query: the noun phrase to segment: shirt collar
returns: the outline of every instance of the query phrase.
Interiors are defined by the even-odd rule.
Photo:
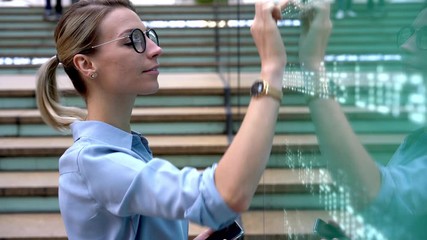
[[[74,141],[76,141],[80,138],[84,137],[104,142],[108,144],[130,149],[132,148],[132,138],[133,134],[122,130],[106,123],[99,121],[77,121],[71,124],[71,128],[73,136]]]

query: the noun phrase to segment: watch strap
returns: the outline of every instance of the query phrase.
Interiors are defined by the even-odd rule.
[[[280,90],[276,88],[271,86],[270,84],[265,81],[262,82],[264,82],[265,90],[265,94],[274,98],[280,102],[282,101],[283,96],[283,92]]]

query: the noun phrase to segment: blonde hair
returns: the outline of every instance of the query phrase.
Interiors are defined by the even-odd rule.
[[[98,30],[98,26],[108,13],[117,8],[127,8],[135,12],[137,12],[129,0],[81,0],[72,5],[63,15],[57,25],[54,34],[57,54],[44,63],[39,69],[37,75],[36,99],[38,108],[44,121],[56,130],[65,131],[69,129],[71,124],[77,120],[84,120],[86,117],[86,111],[82,109],[75,107],[64,106],[60,104],[60,93],[57,85],[56,72],[57,67],[61,63],[66,73],[71,80],[76,91],[84,98],[86,98],[87,90],[82,77],[74,65],[73,58],[76,54],[95,54],[96,50],[91,48],[96,42]]]

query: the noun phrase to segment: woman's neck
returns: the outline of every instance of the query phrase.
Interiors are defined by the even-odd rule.
[[[116,127],[123,130],[127,132],[131,131],[130,121],[134,102],[135,98],[94,98],[88,99],[87,104],[88,111],[87,120],[92,120],[101,121]]]

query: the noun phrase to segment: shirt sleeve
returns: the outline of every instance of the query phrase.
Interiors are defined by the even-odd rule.
[[[126,216],[137,214],[173,219],[187,219],[195,223],[217,229],[225,226],[235,219],[238,215],[227,206],[215,187],[214,178],[215,165],[202,171],[192,168],[184,168],[180,170],[166,160],[155,158],[147,162],[138,159],[127,153],[100,149],[95,146],[85,147],[81,153],[78,161],[83,175],[86,179],[89,191],[97,202],[113,214],[121,216]]]
[[[427,176],[426,172],[427,166],[427,156],[422,156],[404,165],[380,166],[381,180],[381,187],[378,195],[372,204],[371,209],[381,210],[377,212],[395,211],[400,215],[419,215],[427,213],[427,209],[425,208],[425,204],[427,201],[427,189],[424,187],[427,186]]]

